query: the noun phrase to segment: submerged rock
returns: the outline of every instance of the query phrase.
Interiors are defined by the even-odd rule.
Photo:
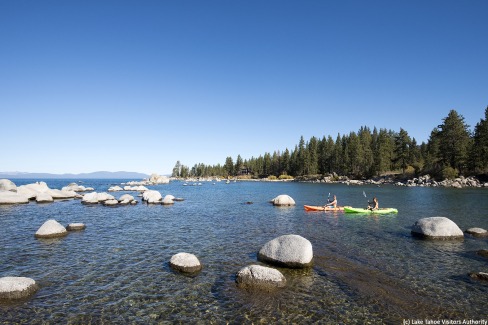
[[[484,257],[488,258],[488,249],[484,249],[477,251],[477,254]]]
[[[25,298],[31,295],[37,291],[38,287],[36,283],[33,279],[25,277],[2,277],[0,280],[0,299],[18,299]]]
[[[54,238],[66,236],[68,232],[67,232],[66,228],[59,223],[55,220],[54,219],[50,219],[45,222],[38,230],[35,234],[35,237],[40,238]]]
[[[258,260],[269,263],[291,268],[304,268],[312,265],[313,253],[312,244],[302,236],[290,234],[291,235],[284,235],[276,238],[266,243],[261,249],[258,254]]]
[[[488,231],[482,228],[470,228],[465,231],[466,233],[471,235],[475,237],[484,237],[488,236]]]
[[[181,272],[188,273],[194,273],[199,271],[202,269],[202,265],[196,256],[192,254],[182,252],[172,256],[170,260],[169,265],[174,269]]]
[[[283,194],[276,197],[272,200],[270,201],[276,206],[292,206],[296,205],[295,201],[290,196],[286,195]]]
[[[67,231],[75,231],[84,230],[86,227],[87,226],[83,223],[71,223],[66,227]]]
[[[236,282],[240,288],[252,288],[267,289],[267,290],[275,288],[284,287],[286,284],[286,279],[284,275],[279,271],[275,269],[263,266],[257,265],[251,265],[243,268],[237,272],[236,277]]]
[[[469,274],[470,277],[475,279],[480,280],[488,281],[488,273],[484,272],[473,272]]]
[[[451,220],[445,217],[431,217],[418,220],[412,227],[411,231],[412,235],[426,239],[446,240],[455,239],[463,239],[464,235],[463,231]]]

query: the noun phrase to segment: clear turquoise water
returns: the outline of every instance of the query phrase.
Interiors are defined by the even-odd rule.
[[[464,230],[471,227],[488,228],[488,189],[458,189],[355,186],[302,183],[267,183],[241,182],[226,184],[204,182],[202,186],[183,186],[180,181],[154,187],[164,195],[169,194],[186,199],[171,206],[141,204],[114,208],[82,205],[79,199],[40,205],[35,203],[15,206],[0,206],[0,276],[24,276],[34,278],[41,288],[32,298],[16,302],[0,302],[0,323],[69,323],[73,324],[102,323],[309,323],[397,323],[404,319],[475,319],[488,318],[488,284],[468,278],[471,271],[488,271],[488,260],[476,255],[478,249],[488,249],[488,240],[467,236],[463,242],[438,242],[418,240],[409,235],[414,222],[422,217],[443,216],[450,218]],[[311,241],[314,251],[314,267],[307,270],[280,269],[288,279],[287,287],[272,293],[242,291],[235,286],[235,274],[240,268],[256,262],[257,251],[268,241],[283,234],[298,234]],[[400,213],[390,216],[361,216],[338,213],[304,212],[303,204],[323,205],[329,193],[336,194],[341,205],[363,206],[367,203],[362,191],[370,198],[377,195],[381,207],[397,207]],[[55,240],[38,240],[33,235],[45,220],[53,218],[65,225],[72,222],[84,222],[88,229]],[[182,251],[197,255],[205,267],[195,278],[173,272],[167,265],[172,255]],[[268,201],[280,194],[287,194],[296,200],[296,207],[283,208],[273,207]],[[105,191],[113,184],[120,184],[122,180],[85,180],[83,185],[95,187],[97,191]],[[46,180],[50,188],[62,188],[71,180]],[[15,180],[17,186],[31,181]]]

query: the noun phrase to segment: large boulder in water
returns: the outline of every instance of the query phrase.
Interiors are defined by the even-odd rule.
[[[240,288],[255,288],[268,290],[276,288],[283,287],[286,285],[286,279],[283,274],[279,271],[275,269],[263,266],[257,265],[251,265],[243,268],[237,272],[236,277],[236,282]]]
[[[276,197],[272,200],[270,201],[276,206],[292,206],[296,205],[294,199],[287,195],[283,194]]]
[[[289,235],[284,235],[276,238],[266,243],[261,249],[258,254],[258,260],[277,265],[292,268],[304,268],[312,265],[313,253],[312,245],[310,241],[301,236],[291,234]]]
[[[7,179],[0,179],[0,191],[7,191],[16,192],[17,190],[17,186],[11,181]]]
[[[162,204],[165,205],[170,205],[174,204],[174,199],[176,198],[172,195],[168,195],[170,194],[166,195],[162,201]]]
[[[174,269],[181,272],[188,273],[194,273],[199,271],[202,269],[202,265],[196,256],[192,254],[188,253],[181,252],[172,256],[170,260],[169,265]]]
[[[159,191],[153,190],[148,190],[143,193],[143,200],[147,202],[148,203],[154,204],[157,203],[161,203],[162,199],[162,197]]]
[[[32,279],[24,277],[2,277],[0,280],[0,299],[18,299],[25,298],[35,293],[38,289],[36,282]]]
[[[0,205],[5,204],[22,204],[29,203],[29,196],[9,191],[0,191]]]
[[[463,231],[451,220],[445,217],[431,217],[418,220],[412,227],[411,231],[412,235],[426,239],[446,240],[455,239],[463,239],[464,235]]]
[[[38,230],[35,234],[35,237],[40,238],[54,238],[66,236],[68,233],[65,227],[63,226],[55,220],[54,219],[50,219],[45,222]]]
[[[84,194],[82,199],[82,203],[87,204],[96,204],[100,202],[104,202],[108,200],[115,200],[114,196],[110,195],[105,192],[100,193],[94,192],[86,194]]]

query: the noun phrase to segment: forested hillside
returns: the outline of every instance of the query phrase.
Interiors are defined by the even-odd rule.
[[[427,142],[417,143],[416,139],[410,137],[407,131],[402,128],[397,131],[385,129],[362,127],[356,132],[352,131],[347,134],[339,134],[334,138],[330,135],[319,138],[313,137],[307,140],[301,137],[293,149],[276,150],[272,153],[266,152],[259,156],[244,159],[239,154],[234,162],[233,157],[227,157],[223,165],[207,165],[201,163],[189,168],[178,161],[173,170],[173,177],[197,177],[220,176],[224,177],[242,175],[255,178],[259,178],[272,176],[276,177],[335,174],[349,176],[355,178],[368,178],[388,173],[394,173],[406,176],[429,174],[437,178],[451,178],[461,175],[473,175],[488,173],[488,106],[483,118],[470,130],[463,117],[455,110],[451,110],[438,126],[434,127]]]

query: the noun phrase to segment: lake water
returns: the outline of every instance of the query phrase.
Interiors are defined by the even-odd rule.
[[[26,205],[0,206],[0,276],[23,276],[36,279],[41,289],[29,299],[13,302],[0,302],[0,323],[69,323],[73,324],[124,323],[296,323],[399,323],[404,319],[488,319],[488,283],[471,279],[467,273],[474,271],[488,272],[488,260],[477,255],[479,249],[488,249],[488,240],[466,236],[464,241],[442,242],[420,240],[412,237],[409,230],[415,221],[423,217],[445,216],[457,223],[462,230],[472,227],[488,228],[488,189],[411,188],[388,186],[350,186],[334,184],[241,182],[227,184],[203,182],[201,186],[184,186],[181,181],[149,188],[186,199],[171,206],[139,204],[135,206],[108,207],[82,205],[79,199],[42,205],[32,202]],[[287,287],[274,292],[244,291],[235,286],[235,274],[240,268],[257,262],[257,252],[269,240],[285,234],[298,234],[308,239],[313,245],[314,267],[304,270],[279,269],[287,279]],[[368,200],[377,195],[381,207],[397,207],[398,215],[372,216],[303,211],[303,204],[323,205],[329,193],[337,195],[340,205],[365,207]],[[53,218],[63,224],[83,221],[87,226],[86,230],[53,240],[38,240],[33,235],[45,221]],[[189,277],[174,272],[167,266],[171,256],[179,252],[194,253],[205,266],[197,276]],[[268,202],[279,194],[289,194],[296,202],[296,207],[278,208]],[[84,180],[83,186],[93,186],[99,193],[124,180]],[[72,180],[45,180],[52,189],[66,186]],[[13,180],[19,186],[33,180]],[[126,192],[115,192],[117,198]]]

